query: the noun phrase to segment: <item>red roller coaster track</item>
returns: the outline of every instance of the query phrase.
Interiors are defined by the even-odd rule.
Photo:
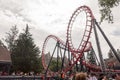
[[[91,47],[91,42],[90,44],[89,40],[92,30],[92,28],[94,17],[90,8],[86,6],[82,6],[78,8],[77,8],[72,15],[69,21],[67,31],[67,36],[66,43],[57,37],[53,35],[50,35],[45,39],[42,50],[42,63],[45,70],[47,69],[47,66],[45,62],[45,51],[47,44],[48,41],[50,41],[48,40],[52,38],[53,39],[57,42],[58,42],[62,45],[66,47],[67,47],[67,50],[68,48],[74,58],[74,62],[73,60],[69,62],[71,63],[68,63],[72,65],[68,66],[70,65],[66,65],[65,69],[64,67],[62,71],[66,72],[70,70],[71,70],[72,67],[81,59],[83,54],[84,54],[84,52],[89,50]],[[78,48],[75,48],[72,41],[72,37],[71,35],[73,24],[75,21],[79,13],[82,13],[80,12],[85,12],[86,14],[86,25],[84,31],[84,33]],[[88,63],[84,60],[82,63],[84,65],[94,71],[94,70],[101,71],[101,70],[100,66],[98,66]]]
[[[73,56],[75,56],[73,57],[77,59],[73,62],[71,62],[71,66],[70,66],[63,70],[66,72],[71,69],[82,56],[83,52],[88,49],[90,48],[85,49],[87,44],[88,44],[88,43],[92,29],[92,21],[94,18],[93,14],[92,13],[92,12],[89,7],[85,6],[82,6],[78,8],[72,15],[69,21],[67,32],[67,37],[68,47],[70,51],[71,51]],[[79,13],[81,13],[83,10],[86,14],[86,28],[85,26],[84,34],[82,38],[80,45],[79,43],[79,48],[78,49],[74,48],[71,36],[72,29],[72,25],[75,21],[75,20]],[[45,70],[47,67],[47,65],[45,63],[45,58],[44,54],[46,45],[48,40],[51,38],[52,38],[57,41],[61,43],[60,44],[64,45],[65,47],[65,42],[61,40],[57,37],[53,35],[49,35],[45,40],[43,45],[42,52],[42,63]]]

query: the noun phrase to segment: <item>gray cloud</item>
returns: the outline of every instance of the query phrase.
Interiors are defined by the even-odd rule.
[[[32,34],[36,44],[38,44],[36,45],[40,47],[40,49],[42,49],[42,46],[45,39],[49,34],[50,36],[50,33],[43,30],[37,29],[38,28],[34,28],[31,26],[29,26],[33,28],[30,29],[30,30]]]
[[[30,23],[33,21],[24,14],[26,13],[21,12],[25,10],[26,1],[28,0],[0,0],[0,10],[3,11],[6,16],[10,17],[12,16],[8,13],[6,13],[6,10],[10,11],[16,18],[21,17],[23,18],[23,21],[25,21],[29,23]]]
[[[116,36],[120,36],[120,29],[115,30],[112,34],[112,35]]]
[[[81,1],[81,0],[74,1],[75,0],[63,0],[59,1],[55,0],[0,0],[0,11],[3,12],[0,18],[0,28],[1,26],[0,33],[1,31],[0,37],[2,37],[4,33],[3,31],[7,32],[11,26],[13,26],[16,22],[19,28],[21,28],[25,27],[26,22],[31,25],[30,23],[35,23],[33,22],[39,23],[35,26],[29,26],[33,29],[31,29],[31,33],[33,34],[33,38],[35,39],[36,44],[42,48],[43,43],[46,37],[52,33],[48,33],[53,30],[59,38],[65,41],[66,41],[66,36],[67,24],[69,21],[69,19],[73,12],[78,7],[84,4],[80,4],[86,0],[82,0],[83,1],[81,3],[77,3]],[[119,22],[118,20],[120,19],[118,13],[119,9],[120,8],[114,10],[115,17],[116,16],[117,24],[118,25],[112,25],[106,24],[106,22],[103,23],[102,27],[104,31],[112,42],[117,49],[119,45],[116,41],[118,40],[119,42],[119,38],[115,36],[119,36],[120,34]],[[98,0],[95,0],[92,4],[91,2],[92,0],[88,1],[86,1],[88,6],[90,6],[90,7],[94,14],[98,22],[98,20],[100,17],[97,1]],[[77,35],[80,35],[75,30],[72,35],[73,37],[73,41],[79,42],[79,39]],[[101,37],[100,39],[102,46],[104,46],[102,50],[104,50],[104,53],[106,53],[107,52],[109,48],[105,47],[108,45],[104,44],[105,41],[101,40]],[[33,13],[35,12],[28,14],[30,12],[28,11],[33,12],[30,10],[34,10],[34,7],[36,12],[37,13]],[[45,31],[39,28],[47,29]],[[64,5],[62,4],[66,2],[67,2],[66,5]],[[30,5],[33,3],[35,3],[34,5]],[[40,5],[41,6],[36,6],[36,5]],[[113,26],[114,27],[109,27],[109,26]],[[28,5],[26,4],[31,3]],[[95,42],[94,40],[93,45]],[[40,13],[39,11],[37,10],[40,10]],[[29,6],[29,10],[28,8]],[[116,24],[115,22],[114,24]],[[38,14],[37,12],[38,11]]]
[[[14,1],[16,0],[1,0],[0,3],[0,9],[3,10],[9,10],[15,14],[21,12],[19,11],[23,10],[22,4],[19,3],[19,0]],[[22,0],[21,1],[22,3]],[[18,1],[18,2],[17,3],[17,1]]]

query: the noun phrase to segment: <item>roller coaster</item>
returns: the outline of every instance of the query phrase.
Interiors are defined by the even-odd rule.
[[[70,19],[68,24],[67,29],[66,41],[61,40],[61,39],[54,35],[49,35],[45,40],[43,44],[42,53],[42,62],[45,72],[45,78],[49,76],[51,77],[54,76],[58,75],[59,73],[63,73],[69,76],[73,76],[75,72],[81,71],[90,72],[109,72],[120,72],[119,70],[115,70],[106,68],[102,55],[101,49],[100,47],[99,40],[96,28],[99,30],[106,41],[113,52],[118,61],[120,62],[120,59],[118,55],[117,54],[116,50],[115,50],[110,42],[101,28],[95,18],[90,8],[86,6],[80,6],[75,10]],[[73,42],[73,35],[72,37],[73,32],[72,31],[76,25],[75,22],[80,18],[78,18],[82,12],[85,16],[83,20],[84,20],[84,24],[84,29],[82,28],[83,33],[78,35],[78,36],[81,35],[79,42],[77,43],[77,47],[75,47],[76,45],[74,40]],[[99,60],[98,60],[96,55],[92,46],[92,42],[90,41],[91,35],[91,34],[94,30],[95,38],[96,42],[99,56]],[[94,57],[95,61],[96,59],[96,64],[93,64],[88,61],[85,59],[85,55],[89,53],[92,49]],[[51,70],[51,63],[54,61],[52,60],[56,61],[54,62],[54,66],[56,66],[54,70]],[[47,53],[52,54],[47,57],[46,58]],[[82,22],[79,22],[80,27],[82,27],[83,27],[83,26],[81,26]],[[51,44],[55,45],[53,46],[49,45]],[[81,18],[83,18],[82,16]]]

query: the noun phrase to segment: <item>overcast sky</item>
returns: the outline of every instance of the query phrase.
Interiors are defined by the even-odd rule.
[[[65,41],[66,37],[67,27],[70,17],[72,14],[79,6],[86,5],[90,7],[97,21],[99,21],[100,17],[99,8],[97,0],[58,0],[0,0],[0,38],[1,38],[5,37],[5,33],[8,32],[11,27],[12,26],[17,25],[17,26],[20,31],[27,26],[25,25],[27,24],[30,26],[31,30],[31,32],[35,41],[36,45],[40,47],[40,51],[42,48],[42,46],[45,39],[48,35],[53,34]],[[101,27],[111,42],[115,48],[116,49],[120,48],[120,18],[119,13],[120,15],[120,9],[119,11],[120,5],[119,7],[115,7],[113,10],[114,18],[114,23],[112,24],[108,24],[107,22],[103,22],[101,25]],[[109,48],[105,41],[100,36],[100,41],[102,48],[104,57],[107,57],[107,53],[109,50]],[[76,37],[77,40],[77,36],[73,36]]]

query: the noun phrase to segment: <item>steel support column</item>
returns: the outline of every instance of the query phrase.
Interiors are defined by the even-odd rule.
[[[102,69],[102,72],[105,72],[105,64],[103,58],[101,49],[99,40],[96,27],[95,24],[96,20],[95,22],[95,18],[93,21],[93,25],[95,37],[97,46],[99,56],[101,69]]]
[[[113,52],[118,61],[120,62],[120,60],[119,56],[118,56],[116,51],[108,39],[103,31],[98,24],[96,20],[95,21],[94,19],[95,23],[100,31],[107,42],[109,46]]]

